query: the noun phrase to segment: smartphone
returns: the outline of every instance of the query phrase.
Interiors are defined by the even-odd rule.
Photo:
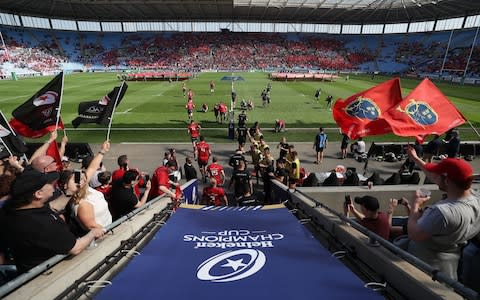
[[[397,200],[397,204],[400,205],[402,205],[404,201],[404,200],[405,199],[401,198]]]
[[[75,170],[74,173],[74,181],[76,184],[80,184],[81,176],[81,171],[79,170]]]
[[[352,204],[352,200],[350,195],[346,195],[345,198],[345,204],[348,205]]]
[[[148,174],[146,174],[144,178],[145,182],[148,182],[150,179],[150,175]]]

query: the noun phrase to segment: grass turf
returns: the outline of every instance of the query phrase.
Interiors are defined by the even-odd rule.
[[[268,141],[278,141],[283,134],[291,141],[312,141],[318,127],[337,128],[331,112],[325,108],[325,98],[330,94],[336,98],[344,98],[390,78],[381,76],[372,77],[361,75],[350,75],[348,82],[341,78],[336,82],[290,81],[269,81],[267,72],[234,73],[246,80],[233,82],[238,96],[237,108],[242,98],[253,99],[256,106],[253,111],[248,111],[248,124],[259,121]],[[188,142],[189,138],[186,132],[187,116],[185,106],[186,99],[182,96],[182,82],[138,81],[140,82],[128,82],[129,88],[125,97],[117,108],[113,121],[111,137],[112,142]],[[64,90],[62,106],[62,118],[67,127],[68,135],[72,141],[100,142],[105,139],[106,131],[97,125],[91,124],[81,125],[81,128],[98,129],[94,131],[74,130],[69,123],[77,116],[77,107],[79,102],[101,98],[119,83],[114,73],[79,73],[65,76]],[[226,124],[216,124],[213,113],[213,107],[216,102],[222,101],[230,105],[232,82],[219,80],[224,76],[230,76],[232,73],[202,73],[187,82],[187,87],[193,89],[195,106],[194,118],[205,128],[211,128],[203,132],[210,142],[228,142]],[[23,78],[17,81],[0,81],[0,96],[1,109],[7,118],[11,118],[11,112],[49,81],[52,77]],[[480,87],[458,85],[447,83],[436,83],[472,124],[480,123],[479,103]],[[269,82],[272,86],[271,96],[272,102],[267,108],[262,108],[260,94]],[[281,134],[270,132],[276,118],[285,120],[289,131]],[[401,79],[403,94],[405,97],[420,81],[413,79]],[[384,135],[365,139],[380,141],[395,141],[412,140],[412,138],[402,138],[391,135]],[[462,132],[462,140],[478,140],[477,136],[467,125]],[[314,104],[314,93],[319,86],[322,90],[320,102]],[[330,140],[340,140],[340,134],[333,128],[330,132]],[[207,114],[199,112],[202,103],[208,104],[210,110]],[[214,80],[216,84],[215,92],[210,94],[209,85],[210,80]],[[128,130],[115,130],[123,127]],[[166,129],[175,128],[180,130]]]

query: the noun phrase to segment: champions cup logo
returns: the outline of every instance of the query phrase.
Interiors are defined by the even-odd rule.
[[[268,233],[265,231],[252,231],[239,229],[241,230],[227,230],[219,232],[203,232],[199,235],[188,234],[184,235],[183,240],[185,242],[194,242],[194,249],[211,248],[218,248],[222,249],[235,248],[274,248],[274,242],[284,239],[284,235],[280,233]]]
[[[403,110],[399,105],[397,108],[397,110],[405,113],[415,122],[420,125],[431,125],[435,124],[438,120],[438,115],[428,103],[422,101],[418,101],[414,99],[410,99],[410,103],[407,104]]]
[[[55,103],[57,98],[58,98],[58,93],[57,93],[53,91],[49,91],[44,94],[38,97],[34,100],[33,99],[33,104],[38,107],[39,106],[51,104]]]
[[[360,119],[365,119],[373,121],[379,118],[381,113],[380,109],[372,99],[362,97],[358,97],[345,108],[346,113],[351,116],[356,117]]]
[[[240,249],[242,250],[226,251],[209,258],[200,264],[197,270],[197,278],[203,281],[220,282],[219,283],[237,281],[246,278],[258,272],[266,264],[266,257],[264,253],[258,250],[252,249]]]

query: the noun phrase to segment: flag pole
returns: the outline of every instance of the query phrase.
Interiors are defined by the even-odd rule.
[[[11,133],[15,136],[17,135],[13,129],[10,125],[2,111],[0,109],[0,113],[5,122],[9,128]]]
[[[111,124],[112,126],[113,117],[118,100],[121,93],[123,89],[123,87],[125,83],[125,81],[122,81],[122,85],[121,85],[119,90],[118,91],[112,111],[110,118],[108,127],[106,140],[108,141],[110,140]]]
[[[7,150],[11,157],[12,155],[13,157],[13,154],[4,141],[3,138],[0,138],[1,141],[3,145]]]
[[[478,136],[480,140],[480,134],[469,120],[466,120],[467,122],[473,130],[477,135],[477,138]]]
[[[64,72],[62,69],[62,83],[60,96],[58,109],[57,112],[56,126],[55,129],[56,130],[58,129],[58,125],[60,120],[60,116],[62,101],[63,96],[64,82]]]

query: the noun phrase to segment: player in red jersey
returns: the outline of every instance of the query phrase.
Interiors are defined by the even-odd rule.
[[[204,136],[200,136],[200,141],[196,146],[196,155],[198,162],[199,168],[202,175],[203,180],[206,182],[206,167],[208,163],[211,152],[209,144],[205,142]]]
[[[217,183],[218,186],[223,186],[225,178],[225,173],[223,168],[218,162],[217,158],[215,156],[213,157],[212,158],[212,162],[207,168],[207,172],[209,177],[215,179]]]
[[[222,187],[218,187],[215,179],[211,178],[210,181],[210,186],[204,188],[202,193],[202,197],[201,204],[207,205],[222,206],[226,206],[228,205],[228,201],[224,190]]]
[[[189,100],[185,106],[186,110],[187,108],[188,119],[191,120],[193,119],[193,111],[195,107],[195,105],[192,100]]]
[[[192,145],[193,147],[194,157],[196,160],[196,145],[198,141],[198,139],[200,135],[201,126],[193,120],[191,120],[190,123],[187,128],[189,135],[190,133]]]

